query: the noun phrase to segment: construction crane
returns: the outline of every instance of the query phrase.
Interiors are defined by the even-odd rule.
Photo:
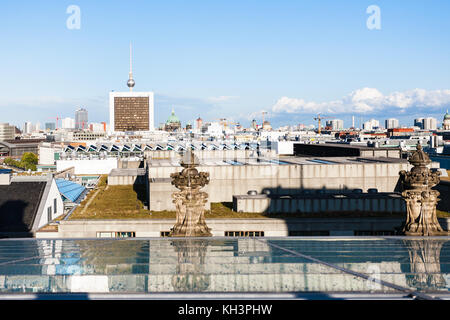
[[[318,133],[320,136],[321,132],[321,120],[326,119],[330,118],[329,117],[325,117],[320,115],[320,113],[316,116],[318,117],[313,117],[315,118],[313,119],[318,121]]]
[[[262,112],[262,128],[264,125],[264,121],[265,123],[264,116],[264,115],[268,113],[269,112],[263,111]]]
[[[223,126],[224,130],[226,130],[227,126],[230,125],[236,125],[237,123],[232,122],[228,122],[226,118],[218,118],[220,119],[216,119],[214,120],[219,120],[221,125]]]

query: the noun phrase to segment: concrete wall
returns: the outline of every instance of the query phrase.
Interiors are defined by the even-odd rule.
[[[281,155],[293,155],[294,153],[294,142],[292,141],[273,141],[271,147],[276,150],[276,154]]]
[[[237,212],[277,213],[293,213],[297,212],[308,213],[354,212],[372,212],[395,213],[406,213],[406,208],[405,201],[397,194],[376,194],[378,195],[367,194],[355,195],[350,194],[346,195],[312,195],[296,196],[270,197],[266,195],[246,195],[233,197],[233,210]]]
[[[210,183],[202,190],[208,193],[210,202],[231,202],[233,195],[245,195],[250,190],[255,190],[260,193],[267,188],[274,194],[298,194],[306,190],[322,190],[332,192],[349,189],[361,189],[366,192],[369,188],[376,188],[380,192],[394,192],[399,180],[399,171],[408,169],[408,163],[373,163],[349,164],[345,163],[332,165],[328,164],[306,165],[268,165],[218,166],[200,166],[196,168],[200,171],[210,172]],[[170,173],[182,171],[182,167],[149,167],[150,191],[149,189],[150,210],[176,210],[172,201],[167,195],[177,190],[170,182]]]
[[[330,236],[339,235],[345,236],[346,235],[352,236],[355,231],[394,231],[402,226],[405,219],[399,218],[331,218],[273,219],[274,218],[257,219],[210,219],[206,218],[207,224],[212,230],[213,236],[224,236],[224,231],[263,231],[265,237],[286,236],[293,232],[326,231]],[[168,219],[124,220],[73,220],[61,221],[58,232],[41,232],[36,234],[36,238],[97,238],[97,232],[135,232],[137,237],[159,237],[162,231],[170,231],[176,220]],[[448,230],[450,223],[450,218],[445,219],[439,219],[441,225],[444,229]]]
[[[74,171],[75,175],[82,174],[109,174],[112,169],[118,168],[118,158],[112,159],[91,159],[93,160],[88,159],[70,160],[57,160],[56,163],[58,172],[74,166]]]
[[[108,176],[108,185],[128,185],[141,184],[145,184],[147,183],[147,179],[145,175],[122,175],[120,176]]]
[[[38,154],[39,164],[54,164],[55,162],[55,157],[54,155],[56,150],[49,144],[44,144],[44,143],[39,145]]]

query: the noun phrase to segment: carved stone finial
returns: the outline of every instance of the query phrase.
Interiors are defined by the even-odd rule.
[[[192,150],[185,154],[180,164],[184,168],[181,172],[173,173],[171,175],[173,185],[181,191],[172,194],[176,208],[176,222],[169,235],[173,237],[202,236],[212,236],[210,230],[207,226],[204,216],[204,204],[207,202],[208,194],[199,190],[209,183],[209,172],[200,172],[195,168],[199,163]]]
[[[436,205],[439,200],[439,191],[430,189],[439,183],[440,171],[432,172],[427,166],[432,162],[427,154],[422,150],[422,146],[418,143],[417,149],[407,160],[414,166],[409,172],[403,170],[399,172],[402,185],[404,190],[402,195],[406,202],[407,212],[407,220],[403,232],[407,235],[420,235],[424,236],[441,235],[449,234],[441,228],[437,219],[436,212]]]

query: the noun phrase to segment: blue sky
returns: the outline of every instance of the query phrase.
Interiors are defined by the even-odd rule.
[[[133,42],[133,67],[136,91],[155,91],[155,123],[164,122],[173,107],[183,122],[194,121],[199,115],[205,120],[226,118],[248,126],[252,117],[261,120],[261,110],[267,111],[273,125],[314,124],[313,114],[319,112],[330,117],[341,118],[349,126],[351,117],[383,120],[390,116],[398,118],[402,124],[411,124],[414,117],[434,115],[440,121],[450,103],[450,1],[282,1],[94,1],[3,1],[0,5],[0,64],[3,76],[0,80],[0,107],[2,114],[0,121],[22,126],[25,121],[45,123],[56,117],[74,117],[74,110],[81,106],[89,110],[89,121],[108,121],[108,91],[128,91],[129,43]],[[380,7],[381,30],[369,30],[366,23],[370,15],[365,11],[370,4]],[[80,7],[80,29],[71,30],[65,25],[69,15],[66,11],[71,4]]]

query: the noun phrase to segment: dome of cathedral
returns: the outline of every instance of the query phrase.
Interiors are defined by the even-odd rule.
[[[448,113],[448,109],[447,112],[444,116],[444,120],[450,120],[450,114]]]
[[[180,122],[179,118],[175,115],[175,113],[173,109],[172,112],[167,121],[166,120],[166,124],[175,123],[180,123]]]

